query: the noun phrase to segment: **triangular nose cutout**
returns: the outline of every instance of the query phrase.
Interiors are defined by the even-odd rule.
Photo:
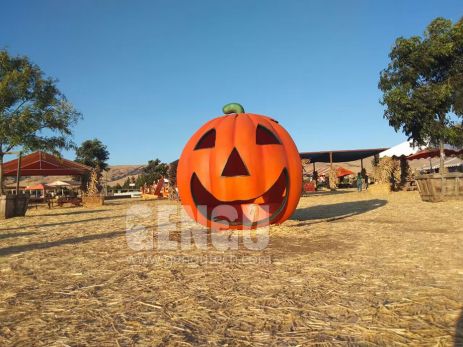
[[[241,176],[249,176],[249,173],[247,169],[236,148],[233,148],[233,149],[222,172],[222,176],[228,177]]]

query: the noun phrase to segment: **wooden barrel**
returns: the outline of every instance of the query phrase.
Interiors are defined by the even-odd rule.
[[[15,217],[25,216],[28,206],[29,198],[25,195],[18,195],[20,196],[12,195],[6,195],[8,196],[2,195],[4,196],[0,196],[0,219],[5,219]]]

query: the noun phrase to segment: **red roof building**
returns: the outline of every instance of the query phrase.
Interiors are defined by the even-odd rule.
[[[85,165],[49,154],[41,151],[38,151],[22,157],[20,171],[21,176],[81,176],[91,171],[92,169]],[[18,159],[15,159],[3,164],[3,172],[5,176],[16,176],[17,174]]]

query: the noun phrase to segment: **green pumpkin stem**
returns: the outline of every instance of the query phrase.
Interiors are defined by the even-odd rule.
[[[222,108],[224,114],[232,114],[245,113],[243,106],[238,103],[229,103],[224,106],[223,109]]]

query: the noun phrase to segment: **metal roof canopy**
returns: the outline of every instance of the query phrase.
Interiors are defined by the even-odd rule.
[[[388,149],[389,148],[377,148],[373,149],[346,150],[322,151],[316,152],[299,152],[301,159],[309,159],[311,163],[321,162],[328,163],[332,163],[347,162],[359,160],[376,155]]]
[[[21,176],[81,176],[93,170],[88,166],[49,154],[41,151],[37,151],[28,155],[22,156],[20,164],[20,172]],[[3,170],[4,176],[16,176],[17,174],[18,159],[15,159],[3,164]]]

